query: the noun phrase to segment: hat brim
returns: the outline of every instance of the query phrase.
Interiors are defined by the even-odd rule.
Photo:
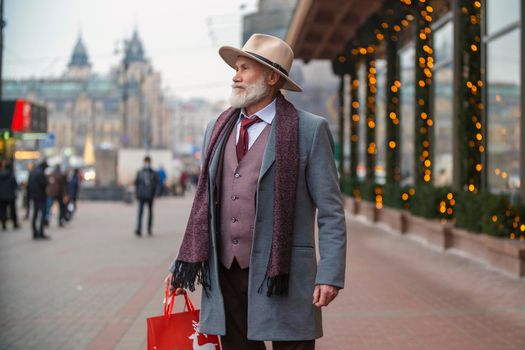
[[[290,91],[303,92],[302,88],[285,74],[271,65],[258,58],[251,54],[240,49],[230,46],[224,46],[219,49],[219,54],[224,61],[230,66],[235,69],[235,63],[238,57],[241,56],[246,57],[252,59],[265,66],[271,69],[277,73],[285,79],[285,83],[282,88]]]

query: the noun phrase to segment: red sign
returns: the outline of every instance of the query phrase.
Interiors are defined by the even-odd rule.
[[[11,130],[14,132],[23,132],[30,131],[31,127],[31,110],[32,108],[29,102],[22,99],[17,99],[15,104],[15,108],[11,126]]]

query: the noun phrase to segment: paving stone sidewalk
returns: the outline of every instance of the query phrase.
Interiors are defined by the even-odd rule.
[[[28,221],[21,230],[0,232],[0,349],[115,349],[124,350],[145,349],[146,331],[146,317],[161,313],[162,289],[161,282],[179,245],[191,204],[191,198],[162,198],[155,203],[155,236],[138,238],[133,235],[136,207],[120,203],[100,202],[80,202],[78,216],[61,230],[53,222],[48,232],[52,241],[31,241]],[[398,235],[381,226],[371,225],[360,217],[348,217],[349,241],[347,272],[347,287],[324,313],[325,336],[318,342],[317,349],[525,349],[525,280],[512,279],[456,255],[434,251],[417,242]],[[193,299],[197,305],[200,297],[196,294]]]

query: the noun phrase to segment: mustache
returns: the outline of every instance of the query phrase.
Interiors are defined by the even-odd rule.
[[[238,88],[245,89],[249,86],[248,84],[238,83],[232,83],[231,85],[232,89]]]

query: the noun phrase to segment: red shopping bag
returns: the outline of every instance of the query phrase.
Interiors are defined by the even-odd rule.
[[[148,350],[221,350],[218,336],[214,335],[207,335],[198,332],[199,320],[199,310],[195,309],[187,294],[183,293],[185,300],[185,311],[180,313],[172,314],[175,297],[174,293],[169,297],[167,289],[164,304],[164,316],[151,317],[147,319],[147,336]]]

